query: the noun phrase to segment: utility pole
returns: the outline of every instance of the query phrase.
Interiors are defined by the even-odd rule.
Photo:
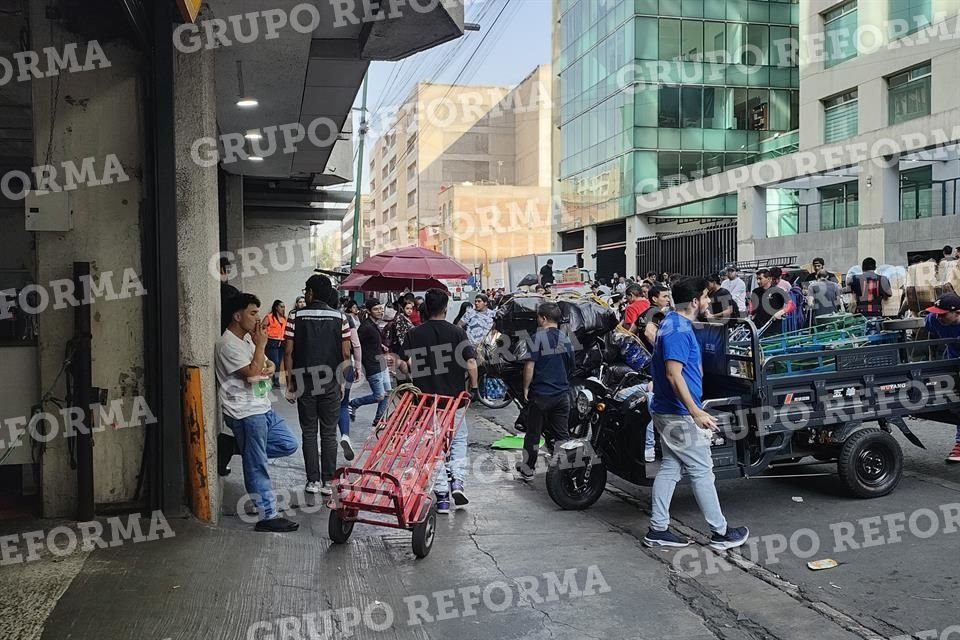
[[[367,104],[368,72],[364,77],[362,89],[361,118],[359,133],[359,140],[358,159],[355,177],[356,186],[354,204],[354,214],[350,265],[351,269],[356,265],[358,256],[360,220],[363,213],[362,200],[362,183],[364,155],[364,144],[368,126],[367,117]]]

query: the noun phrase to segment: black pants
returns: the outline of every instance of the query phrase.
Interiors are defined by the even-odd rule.
[[[338,430],[341,396],[340,387],[337,385],[331,388],[319,390],[308,390],[297,399],[297,406],[303,442],[303,454],[308,482],[325,481],[332,480],[337,464]]]
[[[568,392],[553,396],[537,397],[531,395],[527,409],[526,431],[524,441],[524,460],[527,466],[531,469],[535,468],[538,456],[540,437],[546,428],[547,439],[558,443],[569,439],[568,427],[570,408],[570,401]]]

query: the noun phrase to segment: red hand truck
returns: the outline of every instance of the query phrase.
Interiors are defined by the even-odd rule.
[[[433,487],[437,462],[446,458],[458,425],[456,413],[470,404],[470,395],[463,393],[456,397],[401,391],[396,405],[364,445],[358,458],[359,466],[343,467],[335,471],[332,495],[328,502],[329,509],[328,534],[335,544],[347,543],[356,522],[402,529],[411,530],[413,551],[418,558],[426,557],[432,547],[436,531],[436,512]]]

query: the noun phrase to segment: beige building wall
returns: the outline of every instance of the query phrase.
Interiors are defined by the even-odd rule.
[[[489,264],[509,257],[550,251],[552,231],[549,222],[551,207],[551,194],[548,186],[470,186],[456,185],[440,193],[441,221],[438,236],[440,251],[455,258],[469,267],[484,267],[485,275]]]
[[[411,93],[389,130],[375,142],[369,166],[372,231],[370,239],[372,253],[395,247],[417,245],[442,250],[443,239],[450,235],[441,218],[442,192],[454,186],[472,185],[495,188],[506,184],[549,188],[554,169],[551,139],[553,132],[551,103],[552,79],[549,64],[534,69],[517,87],[476,85],[460,86],[419,83]],[[515,198],[509,191],[505,198]],[[549,227],[549,215],[544,221]]]

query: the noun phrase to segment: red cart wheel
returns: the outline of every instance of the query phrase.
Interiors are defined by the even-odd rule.
[[[431,508],[425,520],[414,526],[413,531],[412,543],[413,551],[416,557],[421,559],[426,557],[430,553],[436,534],[436,526],[437,516],[436,507],[434,504]]]

